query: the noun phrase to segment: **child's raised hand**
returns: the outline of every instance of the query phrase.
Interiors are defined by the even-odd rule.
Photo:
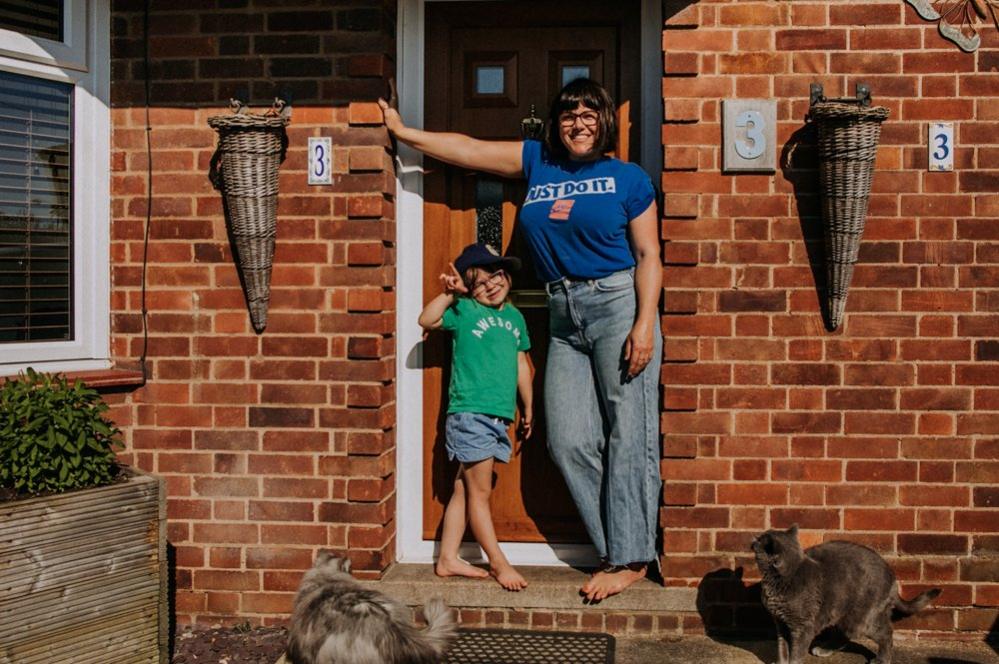
[[[450,273],[443,273],[439,276],[443,288],[446,293],[454,295],[465,295],[468,291],[461,276],[456,269],[453,263],[449,263]]]

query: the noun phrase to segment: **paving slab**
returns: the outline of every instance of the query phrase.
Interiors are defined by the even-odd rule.
[[[687,637],[672,639],[660,639],[617,637],[615,664],[650,664],[667,663],[688,664],[769,664],[776,662],[776,641],[719,641],[709,637]],[[999,652],[983,642],[938,642],[896,639],[894,664],[999,664]],[[876,648],[872,643],[867,645],[853,644],[829,657],[821,658],[809,655],[804,664],[864,664],[874,656]]]

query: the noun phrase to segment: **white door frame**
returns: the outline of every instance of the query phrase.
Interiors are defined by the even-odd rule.
[[[397,313],[396,410],[397,485],[396,506],[396,557],[399,562],[430,563],[436,555],[437,542],[423,539],[423,420],[422,331],[417,322],[423,301],[423,184],[421,155],[400,143],[397,167],[396,211],[397,217],[397,269],[396,292]],[[640,165],[658,182],[662,162],[661,129],[663,113],[661,86],[663,66],[661,42],[662,36],[662,0],[641,0],[641,51],[642,55],[641,86],[642,92]],[[400,111],[408,125],[423,128],[424,121],[425,3],[459,0],[399,0],[397,22],[397,77]],[[592,546],[537,543],[505,543],[501,546],[511,563],[521,565],[584,565],[596,563],[596,556]],[[472,561],[484,559],[477,546],[466,545],[461,554]]]

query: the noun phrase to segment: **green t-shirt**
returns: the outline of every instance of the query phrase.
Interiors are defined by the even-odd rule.
[[[518,309],[508,302],[498,309],[484,305],[469,297],[459,297],[446,311],[442,319],[442,328],[452,332],[452,368],[449,391],[448,413],[474,412],[512,420],[515,414],[519,351],[527,351],[531,346],[525,321]]]

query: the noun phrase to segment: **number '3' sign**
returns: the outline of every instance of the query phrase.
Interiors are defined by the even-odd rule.
[[[332,184],[331,161],[331,137],[308,137],[309,168],[308,183],[312,185]]]
[[[741,99],[737,100],[723,100],[723,170],[731,172],[745,171],[750,172],[774,172],[776,163],[776,101],[763,99]]]
[[[940,172],[952,171],[954,167],[954,142],[953,123],[930,123],[928,130],[928,170]]]
[[[736,152],[745,159],[757,159],[763,154],[767,146],[766,136],[764,132],[765,122],[761,112],[754,110],[748,110],[738,114],[734,125],[739,128],[746,127],[746,140],[736,139],[735,144]]]

